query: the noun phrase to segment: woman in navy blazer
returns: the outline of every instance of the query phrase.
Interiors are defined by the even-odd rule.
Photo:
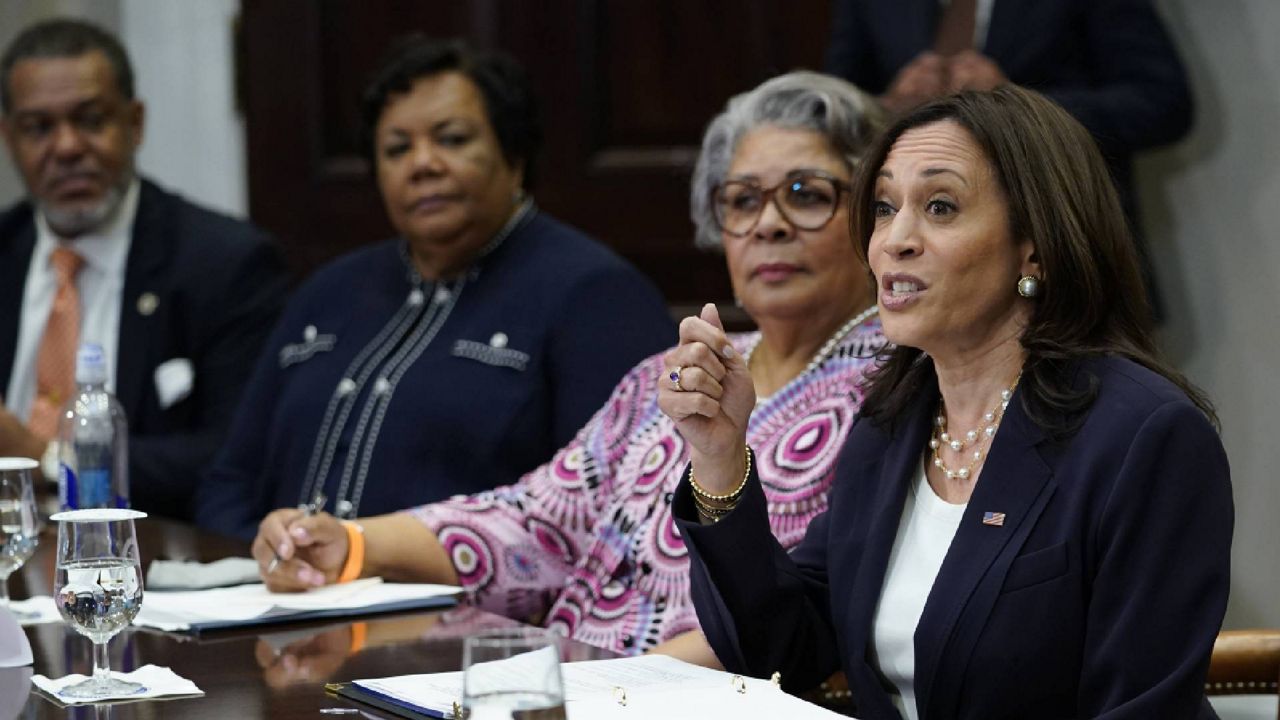
[[[841,456],[829,512],[813,521],[802,544],[787,555],[769,535],[764,498],[740,430],[754,402],[742,359],[727,349],[714,311],[681,323],[681,343],[666,359],[682,380],[661,390],[660,402],[693,448],[691,466],[673,503],[691,557],[693,593],[703,630],[726,669],[763,677],[778,670],[787,689],[806,689],[843,668],[860,718],[1213,718],[1202,684],[1227,601],[1233,512],[1228,466],[1208,399],[1159,358],[1152,339],[1133,245],[1104,163],[1085,130],[1057,106],[1033,92],[1007,86],[990,93],[962,93],[937,100],[900,119],[869,152],[852,196],[854,233],[879,285],[884,332],[897,346],[887,351]]]

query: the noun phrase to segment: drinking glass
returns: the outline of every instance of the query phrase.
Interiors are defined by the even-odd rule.
[[[463,711],[467,720],[561,720],[565,719],[564,692],[560,671],[557,636],[540,628],[504,628],[484,631],[465,639],[463,654],[464,676]]]
[[[32,556],[38,542],[39,526],[31,474],[38,465],[36,461],[26,458],[0,458],[0,608],[8,608],[9,598],[7,583],[9,576],[18,569]]]
[[[69,511],[56,514],[50,519],[59,523],[54,596],[56,606],[67,623],[94,643],[93,677],[64,689],[58,694],[79,699],[94,699],[133,694],[143,690],[142,685],[110,677],[108,641],[131,623],[139,610],[143,599],[143,583],[134,520],[146,517],[145,513],[127,509],[102,508]]]

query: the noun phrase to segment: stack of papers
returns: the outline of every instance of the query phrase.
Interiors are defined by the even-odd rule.
[[[345,584],[327,586],[301,593],[271,593],[261,583],[218,589],[191,591],[147,591],[134,624],[167,631],[200,631],[295,621],[452,606],[461,588],[446,585],[385,583],[379,578],[370,578]]]
[[[652,655],[629,658],[565,663],[561,665],[565,694],[565,709],[569,718],[615,719],[662,718],[666,720],[704,720],[710,717],[732,717],[736,720],[765,719],[823,720],[844,717],[788,694],[769,681],[743,677],[696,666],[665,656]],[[454,718],[454,703],[462,704],[463,672],[454,672],[358,680],[337,690],[342,696],[372,704],[408,717]]]

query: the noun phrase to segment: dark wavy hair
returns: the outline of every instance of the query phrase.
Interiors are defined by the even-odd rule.
[[[1078,429],[1097,394],[1097,378],[1090,378],[1083,394],[1073,386],[1078,361],[1089,356],[1122,356],[1142,365],[1174,382],[1217,427],[1215,411],[1207,396],[1161,358],[1153,340],[1151,315],[1132,237],[1107,167],[1090,133],[1056,104],[1035,92],[1007,84],[991,92],[963,92],[931,101],[892,123],[866,154],[851,195],[850,228],[865,261],[874,224],[876,178],[895,141],[908,130],[940,122],[955,122],[967,131],[990,163],[1007,200],[1012,237],[1031,239],[1042,276],[1030,319],[1019,341],[1027,355],[1022,377],[1022,403],[1029,417],[1052,437],[1065,438]],[[891,425],[917,393],[934,381],[933,361],[917,348],[901,346],[884,351],[860,412],[880,425]],[[1009,278],[1008,289],[1013,294],[1017,278]]]
[[[419,32],[399,38],[392,43],[368,82],[362,98],[361,146],[370,162],[376,164],[374,137],[379,119],[392,97],[409,92],[416,80],[453,70],[467,76],[480,90],[488,120],[494,131],[506,161],[511,166],[523,165],[523,184],[526,189],[532,188],[535,174],[534,162],[541,144],[542,135],[537,116],[537,105],[530,82],[522,66],[509,56],[499,52],[475,50],[462,40],[435,40]]]
[[[29,59],[74,58],[95,51],[102,52],[111,66],[118,90],[128,100],[134,99],[134,75],[127,53],[117,38],[94,24],[75,19],[59,18],[37,23],[22,31],[10,44],[0,59],[0,109],[7,114],[12,108],[12,93],[10,85],[10,74],[17,63]]]

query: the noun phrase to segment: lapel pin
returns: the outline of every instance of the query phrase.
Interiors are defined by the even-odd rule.
[[[159,304],[159,298],[155,293],[149,292],[144,292],[138,298],[136,307],[139,314],[145,317],[150,316],[155,312]]]
[[[505,348],[507,345],[509,340],[507,335],[502,332],[495,332],[490,339],[489,345],[494,348]]]
[[[303,331],[303,337],[305,342],[314,342],[317,336],[317,328],[313,325],[307,325]]]
[[[986,525],[999,527],[1004,525],[1006,514],[1001,512],[988,512],[983,512],[982,523]]]

